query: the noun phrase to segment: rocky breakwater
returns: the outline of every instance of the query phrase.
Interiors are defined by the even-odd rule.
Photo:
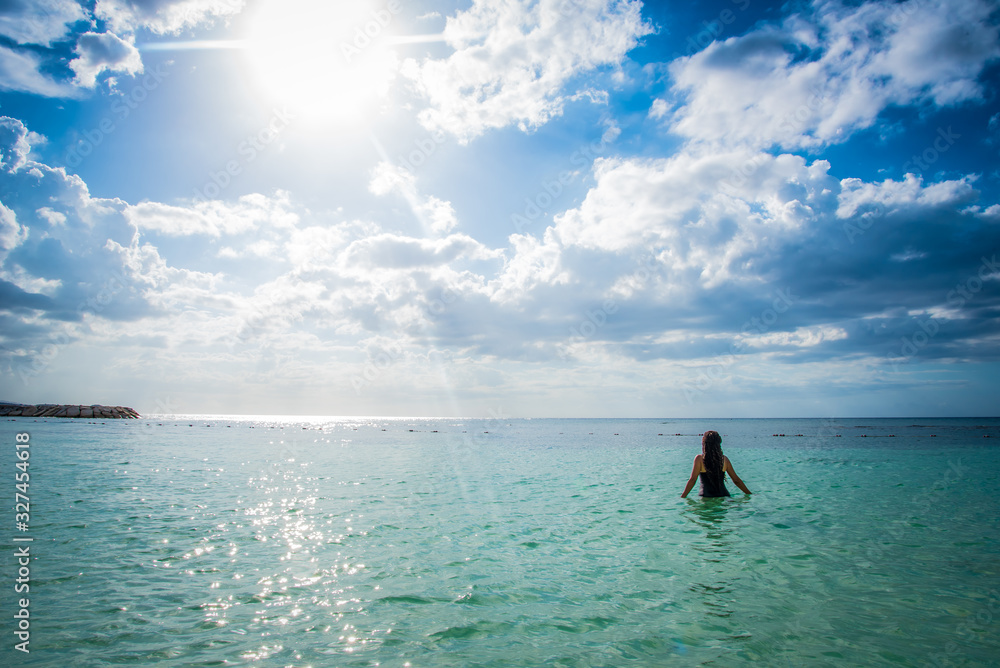
[[[131,407],[95,405],[60,405],[48,404],[34,405],[12,404],[0,404],[0,416],[13,417],[37,417],[125,419],[135,419],[141,416]]]

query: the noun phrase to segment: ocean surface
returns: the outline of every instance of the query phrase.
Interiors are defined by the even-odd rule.
[[[1000,666],[1000,419],[620,420],[305,418],[177,415],[129,421],[16,418],[0,422],[0,484],[7,499],[0,592],[0,666],[270,666],[499,667],[724,666]],[[679,498],[706,428],[721,432],[725,452],[753,494],[719,499]],[[14,506],[18,432],[30,434],[30,526],[17,531]],[[16,550],[30,547],[30,595],[15,594]],[[15,650],[20,598],[29,596],[30,654]]]

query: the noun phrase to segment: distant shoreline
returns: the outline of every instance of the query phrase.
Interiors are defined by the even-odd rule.
[[[140,418],[139,413],[132,408],[123,406],[46,404],[31,405],[17,404],[0,404],[0,417],[37,417],[117,419],[135,419]]]

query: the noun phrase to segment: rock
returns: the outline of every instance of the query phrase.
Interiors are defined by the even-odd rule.
[[[90,405],[66,405],[44,404],[31,405],[17,404],[0,404],[0,416],[19,417],[99,418],[112,419],[136,419],[140,417],[139,413],[130,407],[118,406]]]

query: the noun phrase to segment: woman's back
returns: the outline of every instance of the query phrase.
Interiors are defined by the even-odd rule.
[[[724,478],[724,473],[718,474],[706,471],[704,471],[699,474],[701,485],[699,496],[706,497],[716,497],[731,496],[725,485]]]

